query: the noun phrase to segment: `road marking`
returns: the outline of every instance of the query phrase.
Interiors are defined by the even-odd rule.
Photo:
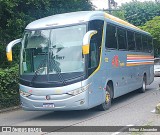
[[[117,135],[124,131],[126,129],[131,126],[135,126],[131,124],[129,125],[127,125],[125,126],[117,132],[116,132],[110,135]]]
[[[110,135],[117,135],[122,132],[116,132]]]
[[[155,109],[150,112],[154,113],[156,112],[156,111]]]

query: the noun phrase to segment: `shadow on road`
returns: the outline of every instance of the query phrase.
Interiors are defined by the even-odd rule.
[[[99,113],[98,112],[92,109],[88,110],[84,110],[76,111],[62,111],[52,112],[42,115],[33,119],[38,120],[57,120],[61,121],[68,120],[74,119],[72,120],[81,119],[86,119],[95,115]]]
[[[120,103],[127,102],[131,99],[132,99],[141,94],[145,95],[144,96],[152,90],[154,89],[150,88],[147,88],[145,93],[141,93],[137,90],[131,92],[121,96],[113,100],[112,105],[113,106],[115,106]]]

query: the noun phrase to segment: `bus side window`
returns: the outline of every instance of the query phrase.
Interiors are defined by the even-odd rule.
[[[98,50],[98,47],[95,41],[96,40],[91,39],[90,45],[91,47],[90,46],[90,51],[89,60],[90,58],[89,66],[90,68],[94,68],[98,66],[98,51],[95,50]]]
[[[95,69],[96,68],[98,67],[100,59],[101,46],[102,40],[103,29],[104,21],[100,20],[93,20],[89,22],[89,30],[96,30],[97,32],[97,34],[93,35],[90,42],[90,48],[89,57],[89,61],[88,68],[91,69],[93,70],[89,70],[89,74],[91,74]]]
[[[138,51],[142,51],[142,48],[141,35],[137,33],[135,35],[136,47],[137,52]]]
[[[106,48],[117,49],[117,45],[116,32],[116,27],[112,25],[108,24],[107,23],[106,36],[105,46]]]
[[[127,31],[127,35],[128,43],[128,50],[135,50],[135,45],[134,32],[130,31]]]
[[[118,44],[118,48],[124,50],[128,49],[127,48],[126,39],[126,30],[121,28],[117,28]]]
[[[150,54],[153,50],[152,37],[148,37],[148,51]]]
[[[148,52],[148,45],[147,36],[143,35],[142,38],[143,51],[146,52]]]

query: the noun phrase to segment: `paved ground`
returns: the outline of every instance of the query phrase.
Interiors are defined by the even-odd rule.
[[[78,111],[56,112],[47,112],[37,111],[33,112],[33,111],[29,112],[21,110],[22,109],[10,112],[1,113],[0,116],[0,126],[125,126],[129,125],[136,126],[146,126],[144,125],[153,126],[159,126],[160,124],[160,114],[155,114],[154,111],[155,107],[160,101],[160,91],[158,87],[159,87],[160,81],[160,77],[156,77],[154,82],[149,87],[148,85],[146,93],[139,93],[136,91],[123,96],[116,99],[114,101],[111,108],[107,111],[103,112],[93,109],[85,111]],[[101,132],[101,135],[102,134],[107,135],[129,135],[127,134],[134,135],[159,135],[160,133],[153,133],[149,132],[149,133],[145,132],[141,133],[129,132],[131,133],[107,132]],[[90,135],[95,134],[100,134],[100,133],[96,132],[87,132],[89,133],[84,132],[80,132],[76,133],[72,132],[59,132],[53,133],[50,132],[44,134],[51,135],[53,134],[60,135],[64,134],[66,135],[77,134],[81,135],[88,134]],[[45,133],[34,133],[37,134],[43,134]],[[6,134],[8,133],[4,133],[2,134]],[[23,133],[18,133],[21,134]]]

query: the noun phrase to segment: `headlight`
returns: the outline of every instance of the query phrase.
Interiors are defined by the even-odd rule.
[[[87,90],[89,87],[91,83],[87,85],[77,89],[71,91],[66,94],[73,95],[74,95],[74,96],[79,94]]]
[[[30,93],[25,92],[21,90],[20,91],[20,95],[27,97],[31,95]]]

